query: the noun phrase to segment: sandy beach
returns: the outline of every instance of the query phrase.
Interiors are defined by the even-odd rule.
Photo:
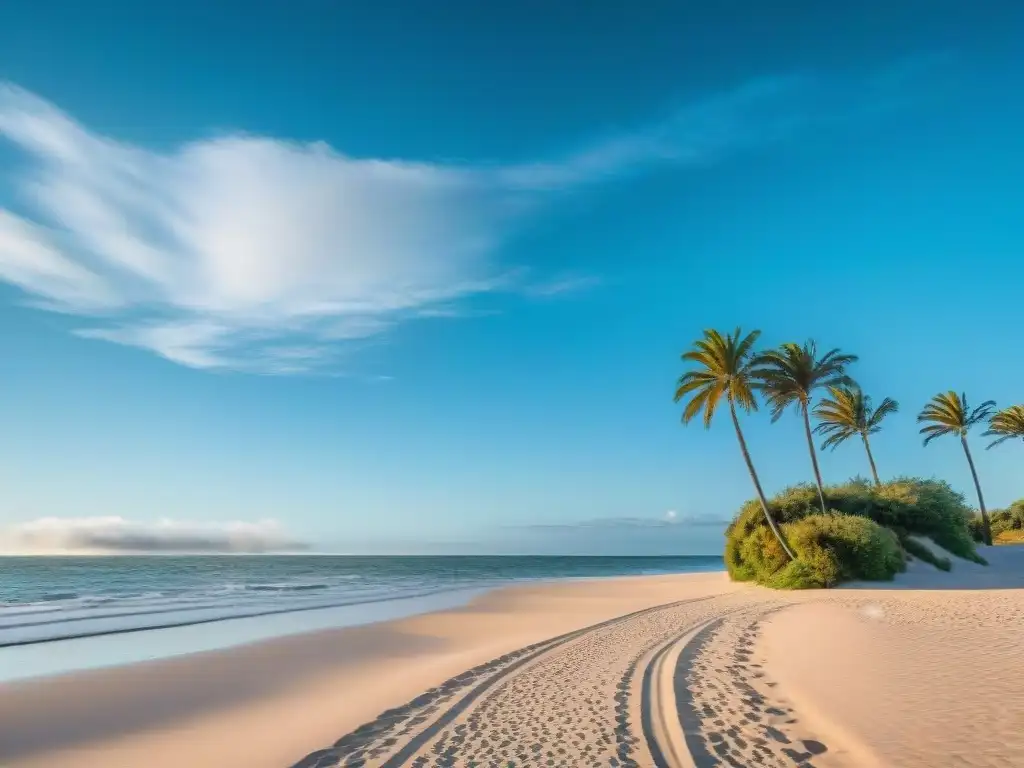
[[[361,627],[315,632],[220,651],[0,685],[0,764],[19,768],[116,766],[250,768],[353,766],[788,766],[1024,766],[1024,683],[1017,673],[1024,627],[1024,548],[986,549],[990,568],[960,563],[947,575],[917,562],[896,582],[796,594],[730,583],[724,573],[618,578],[505,588],[459,609]]]

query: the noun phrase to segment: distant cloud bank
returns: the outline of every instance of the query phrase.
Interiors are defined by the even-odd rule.
[[[301,552],[309,549],[307,544],[292,539],[276,521],[246,522],[239,521],[201,523],[167,520],[152,522],[134,522],[118,516],[85,518],[43,518],[0,529],[0,554],[147,554],[170,553],[213,554],[220,553],[255,554],[277,552]]]

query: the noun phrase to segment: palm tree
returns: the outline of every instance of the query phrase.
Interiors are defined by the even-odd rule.
[[[753,376],[753,350],[761,331],[754,331],[744,336],[738,327],[733,333],[725,336],[715,330],[705,330],[703,337],[695,342],[692,349],[682,354],[682,360],[698,365],[697,369],[685,373],[680,377],[674,399],[676,403],[690,395],[682,415],[682,423],[687,424],[702,410],[705,429],[709,428],[723,396],[727,403],[740,447],[767,523],[786,554],[792,561],[795,557],[769,510],[767,502],[749,453],[738,419],[737,406],[748,413],[758,409]]]
[[[995,406],[995,401],[986,401],[972,411],[969,407],[965,394],[958,395],[954,390],[933,397],[917,417],[917,422],[928,424],[920,429],[920,433],[925,435],[924,444],[926,446],[937,437],[952,434],[959,436],[968,461],[976,488],[982,520],[984,541],[988,546],[992,543],[990,522],[985,505],[981,487],[967,440],[968,431],[974,426],[989,419]]]
[[[821,446],[822,450],[835,449],[838,445],[855,436],[860,436],[866,451],[875,484],[881,485],[870,446],[869,436],[880,431],[882,422],[887,415],[898,412],[898,402],[886,397],[877,409],[873,409],[871,398],[863,393],[859,386],[851,384],[829,388],[829,396],[821,401],[814,409],[814,414],[820,422],[813,432],[828,436]]]
[[[819,358],[815,341],[809,340],[803,346],[793,343],[783,344],[780,348],[763,353],[756,358],[754,375],[772,410],[772,422],[777,421],[788,407],[794,406],[803,417],[806,435],[821,506],[823,514],[827,512],[821,476],[813,440],[809,416],[810,405],[815,390],[822,387],[835,387],[851,383],[845,372],[846,366],[856,361],[858,356],[841,354],[838,349],[833,349]]]
[[[1024,405],[1014,405],[996,413],[991,417],[989,430],[985,432],[984,437],[997,437],[987,448],[989,449],[1006,441],[1017,438],[1024,439]]]

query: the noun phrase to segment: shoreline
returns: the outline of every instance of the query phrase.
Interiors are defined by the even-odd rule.
[[[0,605],[0,681],[75,670],[67,658],[90,658],[78,668],[114,665],[222,648],[289,634],[370,623],[456,607],[485,592],[513,585],[565,579],[722,570],[721,557],[634,558],[497,556],[324,558],[338,562],[325,568],[309,564],[310,557],[282,557],[288,567],[265,567],[265,557],[243,556],[237,568],[229,556],[194,556],[208,573],[205,581],[182,576],[181,556],[145,556],[145,567],[124,569],[123,558],[55,558],[58,567],[35,574],[40,558],[17,558],[33,567],[14,567],[14,601]],[[73,569],[94,560],[96,584],[70,585]],[[43,646],[39,654],[7,652],[32,645]],[[162,561],[168,562],[168,582],[161,582]],[[52,669],[44,662],[47,655],[63,662]],[[113,638],[118,635],[135,635],[129,642],[117,643]],[[115,590],[105,591],[103,579],[120,584]]]
[[[149,768],[284,768],[359,764],[389,768],[448,755],[452,765],[588,765],[597,762],[640,766],[715,765],[725,753],[740,764],[789,765],[798,758],[822,768],[950,765],[949,754],[971,768],[1024,763],[1024,684],[1004,672],[1017,662],[1024,625],[1024,555],[1023,551],[991,554],[991,570],[958,563],[950,574],[916,562],[902,581],[811,592],[778,592],[730,582],[724,572],[618,577],[512,585],[487,592],[461,607],[363,626],[322,630],[209,652],[0,685],[0,764],[12,768],[99,768],[114,765],[145,765]]]
[[[0,641],[0,684],[133,664],[234,648],[284,637],[329,630],[363,626],[456,609],[490,593],[521,586],[582,582],[591,580],[622,579],[724,572],[724,567],[672,572],[511,578],[489,584],[462,585],[337,604],[274,608],[248,614],[182,620],[164,625],[115,627],[59,636]]]
[[[322,608],[305,608],[275,611],[246,617],[210,619],[149,628],[133,628],[35,641],[12,643],[0,647],[0,685],[16,681],[44,678],[90,670],[105,669],[231,649],[276,639],[323,631],[370,625],[414,616],[459,608],[491,590],[480,587],[451,589],[412,597],[400,597]],[[290,626],[280,626],[283,619]]]

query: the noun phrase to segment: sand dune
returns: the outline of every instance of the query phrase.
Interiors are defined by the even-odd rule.
[[[917,562],[895,585],[861,585],[824,592],[782,593],[729,583],[723,574],[630,578],[506,589],[488,596],[467,608],[370,627],[334,631],[220,652],[0,688],[0,763],[13,766],[218,766],[326,768],[336,766],[811,766],[841,768],[1024,765],[1024,687],[1019,674],[1024,621],[1024,548],[987,551],[991,568],[959,564],[947,575]]]
[[[770,660],[772,673],[801,709],[817,716],[825,729],[834,730],[870,751],[877,764],[888,766],[1024,766],[1024,664],[1021,660],[1024,638],[1024,548],[1005,547],[986,550],[990,568],[959,562],[952,573],[942,575],[920,563],[889,589],[843,589],[824,596],[808,595],[791,609],[779,614],[765,624],[759,651]]]

